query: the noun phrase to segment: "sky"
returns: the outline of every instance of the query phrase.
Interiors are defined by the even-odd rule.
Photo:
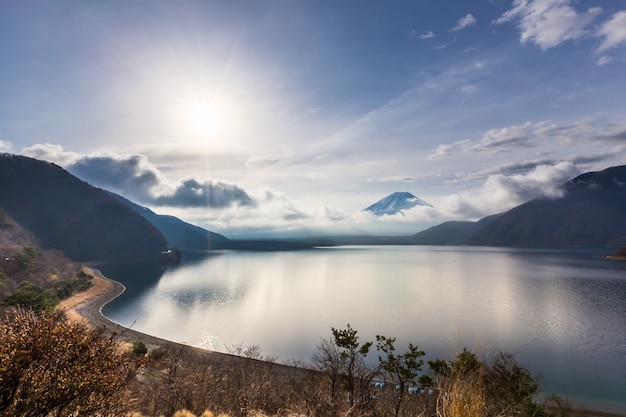
[[[411,234],[447,220],[474,220],[509,209],[537,197],[559,198],[559,186],[579,174],[626,163],[626,0],[436,0],[236,0],[210,1],[110,0],[0,1],[0,150],[54,162],[92,185],[113,191],[160,214],[169,214],[229,237],[299,236],[309,234]],[[395,191],[409,191],[434,207],[420,207],[392,216],[376,217],[362,209]]]

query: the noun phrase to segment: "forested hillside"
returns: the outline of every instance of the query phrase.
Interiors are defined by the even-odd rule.
[[[70,296],[74,292],[88,287],[90,277],[82,271],[80,265],[67,259],[61,252],[54,250],[43,250],[38,247],[36,239],[4,212],[0,210],[0,308],[19,305],[39,309],[53,307],[60,300]]]

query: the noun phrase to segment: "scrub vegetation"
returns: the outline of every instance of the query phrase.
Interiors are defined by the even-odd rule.
[[[54,250],[46,250],[39,248],[37,240],[27,231],[21,227],[0,209],[0,310],[7,307],[18,306],[40,310],[54,308],[60,301],[69,297],[76,292],[83,291],[90,287],[92,276],[84,272],[79,264],[69,260],[61,252]]]
[[[233,351],[243,356],[219,354],[170,343],[154,350],[138,342],[126,347],[116,341],[116,336],[69,321],[59,311],[13,308],[5,312],[0,334],[0,414],[4,416],[67,416],[84,415],[117,416],[237,417],[250,416],[437,416],[445,417],[478,416],[536,416],[565,415],[565,408],[550,408],[537,404],[534,399],[539,390],[539,382],[508,353],[497,353],[489,359],[480,359],[476,353],[464,349],[449,360],[439,359],[423,362],[424,352],[411,343],[407,348],[397,348],[395,338],[378,335],[375,342],[362,342],[357,331],[349,325],[344,329],[332,329],[332,338],[319,340],[309,363],[278,364],[261,357],[259,346],[234,346]],[[367,367],[365,357],[377,353],[378,366]]]

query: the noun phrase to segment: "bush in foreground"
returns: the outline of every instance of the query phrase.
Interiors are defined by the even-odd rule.
[[[36,312],[17,308],[7,312],[0,326],[0,414],[7,417],[18,416],[43,416],[52,415],[60,417],[79,415],[98,415],[103,416],[116,414],[127,383],[134,374],[139,363],[130,355],[120,351],[120,346],[113,336],[104,337],[97,331],[66,320],[61,312],[51,311]]]

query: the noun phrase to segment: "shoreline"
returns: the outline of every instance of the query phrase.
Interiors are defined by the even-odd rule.
[[[85,291],[73,295],[69,298],[60,302],[56,308],[63,311],[70,320],[84,324],[93,328],[101,328],[110,334],[115,334],[119,342],[126,344],[131,344],[137,341],[143,342],[149,350],[177,347],[192,350],[196,352],[201,352],[205,355],[214,355],[234,356],[228,354],[209,350],[163,339],[137,331],[114,322],[102,314],[102,310],[104,306],[124,293],[126,289],[123,284],[104,276],[97,268],[82,267],[84,271],[91,276],[92,287]]]
[[[309,373],[306,369],[268,361],[243,357],[232,354],[210,350],[164,339],[137,331],[114,322],[102,314],[102,308],[107,304],[123,294],[126,288],[123,284],[105,276],[96,268],[83,267],[84,271],[92,276],[92,287],[85,291],[73,295],[60,303],[56,308],[64,311],[68,319],[84,324],[93,328],[103,329],[106,334],[113,335],[120,344],[130,348],[134,342],[140,341],[144,343],[149,351],[160,350],[179,353],[206,364],[235,365],[245,363],[254,364],[256,369],[260,367],[275,372],[298,372]]]

